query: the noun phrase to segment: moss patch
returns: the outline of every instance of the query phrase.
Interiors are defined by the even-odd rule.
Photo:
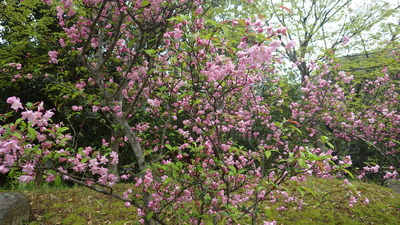
[[[273,218],[277,220],[280,224],[338,224],[348,225],[353,224],[400,224],[400,209],[397,203],[400,202],[400,195],[387,188],[372,184],[353,181],[352,182],[356,190],[360,191],[361,197],[353,207],[349,207],[347,198],[345,198],[346,193],[341,186],[343,182],[338,180],[309,179],[308,183],[302,184],[306,187],[311,189],[314,193],[306,195],[304,205],[300,211],[293,207],[283,211],[273,210]],[[363,204],[362,202],[365,198],[369,198],[369,204]],[[289,189],[295,189],[294,184],[288,184]]]
[[[345,225],[358,224],[400,224],[400,195],[396,193],[388,188],[366,183],[352,181],[357,190],[361,192],[362,197],[353,207],[349,207],[347,199],[345,197],[346,193],[341,186],[343,182],[339,180],[327,180],[314,178],[300,184],[289,182],[285,185],[287,189],[296,193],[295,190],[301,186],[308,188],[312,193],[305,191],[303,198],[303,207],[298,211],[296,203],[286,203],[278,202],[274,204],[265,202],[261,207],[267,212],[268,218],[258,218],[265,221],[277,220],[279,224],[304,224],[309,225],[316,224],[341,224]],[[22,191],[29,197],[31,201],[32,212],[30,224],[35,225],[42,224],[46,225],[63,224],[112,224],[125,225],[138,224],[135,207],[125,208],[124,203],[109,196],[104,195],[82,187],[75,187],[73,188],[49,188],[36,190]],[[129,188],[129,184],[119,184],[117,189],[124,190]],[[288,210],[280,211],[276,210],[281,206],[285,206]],[[361,203],[367,197],[371,203],[367,204]],[[176,221],[169,224],[177,224]],[[179,224],[185,224],[180,221]]]

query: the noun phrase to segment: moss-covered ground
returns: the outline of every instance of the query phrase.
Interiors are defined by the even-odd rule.
[[[313,194],[308,193],[305,197],[305,203],[301,210],[296,210],[294,206],[284,211],[278,211],[271,207],[272,211],[272,217],[281,224],[294,224],[298,225],[305,224],[327,224],[348,225],[357,224],[361,225],[366,224],[375,224],[400,225],[400,194],[396,193],[388,188],[373,184],[351,181],[357,191],[360,191],[362,197],[358,201],[353,207],[349,207],[348,200],[346,197],[346,191],[342,189],[343,182],[339,180],[310,179],[304,185],[312,190]],[[362,203],[366,196],[369,200],[369,204]]]
[[[309,225],[316,224],[339,224],[348,225],[355,224],[400,225],[400,194],[394,192],[388,188],[361,182],[352,182],[357,190],[361,192],[362,197],[353,207],[349,207],[347,199],[345,197],[346,193],[341,186],[343,182],[339,180],[326,180],[313,178],[300,185],[306,188],[303,194],[304,201],[303,206],[299,211],[297,203],[285,203],[279,202],[275,204],[266,203],[262,206],[268,216],[267,221],[276,220],[280,224],[294,224],[298,225],[305,224]],[[126,208],[122,202],[113,198],[82,187],[78,187],[68,188],[64,187],[62,188],[42,188],[34,190],[17,190],[26,194],[31,201],[32,214],[30,224],[34,225],[45,224],[43,225],[66,224],[91,224],[95,225],[106,224],[126,225],[131,224],[137,224],[136,208]],[[292,190],[297,189],[299,184],[291,183],[286,183],[287,190]],[[127,184],[119,184],[117,188],[123,190],[130,186]],[[361,202],[366,196],[369,200],[369,204],[364,204]],[[281,206],[285,206],[288,209],[281,211],[276,209]]]

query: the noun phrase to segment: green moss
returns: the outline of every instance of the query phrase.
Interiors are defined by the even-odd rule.
[[[273,210],[274,217],[279,223],[286,224],[350,224],[400,224],[400,214],[399,207],[396,207],[396,202],[400,202],[400,195],[399,195],[387,188],[376,185],[352,181],[355,188],[354,190],[360,191],[361,197],[353,207],[349,207],[347,199],[344,197],[346,193],[341,186],[343,182],[339,180],[326,180],[313,178],[301,185],[306,187],[312,190],[314,195],[310,194],[306,195],[304,199],[305,203],[301,210],[291,209],[284,211]],[[295,190],[299,184],[293,183],[287,183],[288,190]],[[366,197],[370,200],[370,204],[363,204],[362,202]]]
[[[61,223],[63,224],[80,225],[86,225],[87,223],[87,222],[82,216],[74,214],[70,214],[72,215],[68,215],[65,219],[63,219]]]
[[[358,191],[363,195],[353,207],[349,207],[345,196],[347,192],[342,189],[343,182],[339,180],[327,180],[313,178],[304,183],[287,182],[286,187],[294,196],[301,197],[295,190],[302,186],[308,188],[311,192],[304,191],[303,199],[304,203],[302,209],[297,210],[298,205],[294,202],[288,203],[280,202],[273,204],[266,202],[260,206],[260,211],[265,212],[264,218],[260,217],[258,221],[267,221],[276,220],[280,224],[310,225],[329,224],[345,225],[358,224],[386,224],[390,225],[400,224],[400,195],[387,188],[371,184],[352,181]],[[42,190],[30,190],[24,193],[32,200],[32,225],[43,224],[110,224],[125,225],[137,224],[136,207],[126,208],[123,202],[108,196],[80,187]],[[123,191],[132,187],[128,184],[121,184],[117,186],[120,195]],[[170,220],[167,224],[186,224],[185,221],[181,222]],[[276,209],[282,205],[286,207],[286,211],[280,211]],[[363,204],[364,197],[368,197],[370,204]],[[247,220],[241,224],[248,224]]]
[[[121,221],[113,223],[111,224],[114,225],[130,225],[137,224],[137,221],[136,223],[132,221],[130,221],[124,220],[126,221]]]
[[[49,219],[57,216],[58,215],[54,212],[48,212],[50,213],[45,213],[43,216],[44,219]]]

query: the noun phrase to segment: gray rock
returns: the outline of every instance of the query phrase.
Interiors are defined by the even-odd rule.
[[[25,195],[18,193],[12,193],[0,192],[0,225],[20,225],[24,223],[29,221],[30,205],[29,201]]]
[[[398,193],[400,193],[400,181],[399,181],[395,179],[389,179],[387,182],[387,186],[394,191]]]

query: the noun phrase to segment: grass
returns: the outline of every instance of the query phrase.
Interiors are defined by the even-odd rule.
[[[344,198],[345,194],[341,186],[344,182],[337,180],[310,179],[305,185],[313,191],[315,195],[308,194],[305,198],[305,207],[299,211],[292,209],[278,212],[275,209],[272,217],[282,224],[341,224],[345,225],[356,224],[394,224],[392,225],[400,224],[400,195],[396,193],[388,188],[361,182],[352,182],[355,186],[357,190],[361,192],[362,197],[353,207],[349,207],[347,199]],[[371,203],[367,204],[360,203],[366,196]]]
[[[344,196],[346,194],[341,187],[343,181],[335,180],[314,179],[310,179],[305,183],[300,185],[307,187],[309,191],[304,193],[304,202],[302,210],[296,210],[297,206],[292,203],[263,204],[266,214],[270,216],[264,220],[270,221],[275,220],[280,224],[294,224],[298,225],[305,224],[309,225],[316,224],[341,224],[345,225],[358,224],[400,224],[400,195],[387,188],[372,184],[357,182],[352,182],[362,195],[361,201],[366,197],[370,200],[370,204],[364,204],[359,201],[353,207],[349,207],[347,201]],[[62,187],[60,188],[49,187],[33,190],[21,190],[31,201],[31,225],[47,224],[51,225],[58,224],[108,224],[123,225],[138,224],[136,214],[136,208],[125,208],[124,203],[113,198],[82,187],[76,187],[70,188]],[[290,190],[296,189],[298,184],[293,183],[289,183],[285,186]],[[126,184],[119,184],[118,189],[123,190],[129,186]],[[288,209],[280,212],[276,209],[283,205]]]

